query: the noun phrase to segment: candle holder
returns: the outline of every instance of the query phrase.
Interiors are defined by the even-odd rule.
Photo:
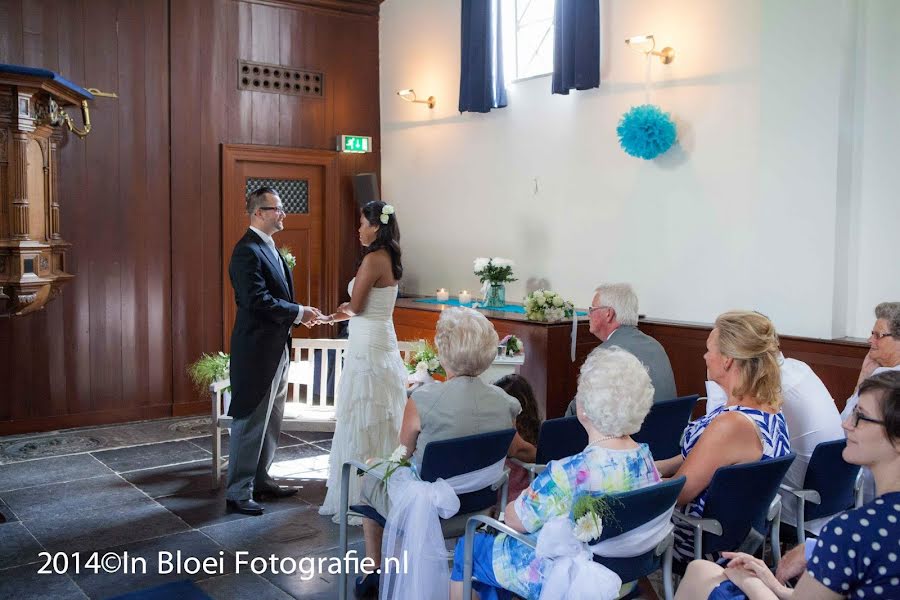
[[[447,302],[449,299],[449,292],[444,288],[439,288],[436,292],[435,296],[438,301],[443,302]]]

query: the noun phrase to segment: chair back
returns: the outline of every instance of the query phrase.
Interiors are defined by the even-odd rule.
[[[682,477],[631,491],[603,496],[611,512],[603,521],[603,531],[598,541],[610,539],[639,527],[664,513],[671,514],[686,479]],[[612,570],[625,582],[634,581],[659,569],[661,557],[655,548],[639,556],[624,558],[613,558],[594,556],[594,560]]]
[[[475,471],[492,465],[504,459],[507,455],[516,430],[510,429],[432,442],[428,443],[424,451],[420,476],[423,481],[433,482],[440,478],[445,480],[455,476]],[[460,506],[459,515],[483,510],[497,504],[497,492],[489,486],[477,491],[460,495]]]
[[[791,452],[785,456],[720,468],[716,470],[708,489],[702,517],[706,519],[716,519],[722,526],[723,534],[719,536],[708,533],[703,534],[702,546],[704,554],[713,552],[732,551],[740,547],[753,528],[763,539],[766,533],[769,507],[777,492],[784,476],[796,455]]]
[[[822,502],[818,504],[810,503],[806,505],[804,519],[811,520],[832,515],[854,507],[855,499],[854,484],[860,469],[858,465],[852,465],[843,460],[842,453],[846,445],[846,438],[818,444],[813,451],[804,479],[803,489],[818,491]]]
[[[588,442],[587,432],[578,420],[577,416],[566,417],[546,420],[540,426],[535,464],[547,464],[551,461],[572,456],[584,450]]]
[[[695,394],[658,402],[653,404],[640,429],[632,438],[639,443],[647,443],[654,458],[659,459],[671,458],[680,452],[680,444],[682,435],[691,415],[694,406],[700,396]]]

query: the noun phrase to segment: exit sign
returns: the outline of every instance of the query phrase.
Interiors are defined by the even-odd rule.
[[[367,136],[347,135],[341,135],[339,139],[338,150],[347,153],[367,153],[372,151],[372,138]]]

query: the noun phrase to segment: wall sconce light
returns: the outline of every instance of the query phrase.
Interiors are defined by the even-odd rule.
[[[626,39],[625,43],[636,50],[642,52],[646,55],[651,55],[658,56],[663,64],[669,64],[675,60],[675,50],[671,47],[665,47],[660,51],[655,51],[655,39],[653,35],[641,35],[631,37]]]
[[[430,109],[434,108],[436,101],[435,96],[430,96],[425,100],[418,100],[413,89],[405,89],[397,91],[397,95],[406,101],[413,103],[420,103],[427,104]]]

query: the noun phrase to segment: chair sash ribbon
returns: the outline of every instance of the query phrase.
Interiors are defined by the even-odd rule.
[[[446,480],[440,479],[432,483],[420,481],[414,471],[408,467],[397,468],[386,482],[391,504],[390,512],[387,516],[382,546],[383,561],[380,590],[381,600],[446,600],[449,596],[449,571],[448,562],[450,555],[445,547],[440,521],[454,516],[460,507],[458,495],[480,490],[493,484],[502,477],[506,458],[476,471],[455,476]],[[399,568],[395,561],[388,565],[387,558],[399,558]]]
[[[671,510],[665,511],[653,519],[631,530],[616,536],[591,545],[591,552],[597,556],[611,558],[625,558],[639,556],[657,547],[674,529],[671,519],[674,506]]]
[[[537,556],[550,562],[549,567],[545,567],[541,591],[540,600],[612,600],[617,598],[622,584],[621,580],[615,573],[604,566],[593,561],[588,544],[580,541],[574,536],[574,524],[568,517],[558,516],[545,523],[538,534],[536,550]]]

